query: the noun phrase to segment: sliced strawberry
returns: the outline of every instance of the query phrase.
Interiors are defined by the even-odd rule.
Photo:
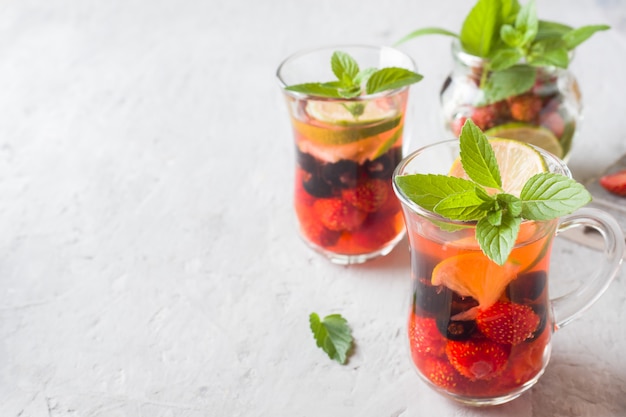
[[[606,175],[600,178],[600,182],[601,186],[611,193],[621,196],[626,196],[626,169],[610,174]]]
[[[428,357],[421,361],[418,367],[423,375],[430,381],[437,386],[445,389],[455,391],[467,382],[467,379],[460,375],[456,370],[447,360],[432,357]]]
[[[510,352],[510,346],[504,345],[485,338],[473,338],[465,341],[448,341],[446,348],[446,353],[450,362],[458,372],[471,380],[487,380],[499,375],[503,370],[507,363]]]
[[[380,209],[385,203],[389,195],[389,191],[387,181],[379,179],[369,179],[360,183],[355,187],[342,190],[342,198],[358,209],[368,213],[374,212]]]
[[[327,228],[333,231],[351,231],[357,229],[364,221],[368,214],[359,210],[349,203],[339,198],[328,198],[326,199],[319,199],[314,202],[313,209],[323,225]]]
[[[476,322],[479,330],[488,338],[498,343],[515,345],[522,342],[532,336],[538,325],[540,320],[539,316],[527,305],[499,301],[486,309],[479,312],[476,318]]]
[[[436,356],[445,356],[446,340],[439,331],[436,324],[435,319],[423,317],[412,313],[409,323],[409,330],[408,328],[410,348],[412,354],[418,362],[419,358],[415,357],[426,354]]]

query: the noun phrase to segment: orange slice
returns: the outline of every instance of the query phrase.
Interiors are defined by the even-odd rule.
[[[431,281],[433,285],[443,285],[462,296],[470,296],[478,301],[480,309],[486,309],[498,300],[509,283],[517,276],[520,266],[512,262],[508,262],[501,266],[488,259],[484,254],[476,252],[458,255],[445,259],[438,264],[433,271]]]

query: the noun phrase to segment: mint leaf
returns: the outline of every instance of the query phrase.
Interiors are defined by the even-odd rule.
[[[355,84],[360,86],[366,83],[373,73],[374,73],[378,70],[375,68],[368,68],[363,70],[362,70],[355,76],[354,80]]]
[[[490,68],[494,71],[498,71],[506,69],[511,67],[518,63],[524,56],[522,52],[517,48],[510,48],[508,49],[500,49],[495,52],[490,62]]]
[[[366,88],[367,94],[373,94],[384,91],[393,89],[397,89],[420,81],[423,77],[419,74],[403,68],[393,67],[378,70],[372,74],[367,81]]]
[[[501,0],[501,9],[500,16],[502,25],[507,24],[513,24],[520,9],[520,5],[518,0]]]
[[[331,98],[342,98],[349,99],[358,97],[363,93],[361,84],[366,84],[366,94],[372,94],[391,89],[396,89],[420,81],[423,77],[419,74],[403,68],[390,67],[378,70],[374,68],[360,69],[357,63],[349,54],[336,50],[331,57],[331,69],[337,80],[326,82],[315,82],[298,84],[285,87],[285,90],[292,91],[315,96]],[[355,107],[356,113],[349,109],[356,118],[363,112],[358,113],[359,109]]]
[[[429,27],[420,29],[414,31],[405,36],[395,43],[396,47],[397,46],[407,41],[420,36],[427,35],[442,35],[454,37],[458,37],[458,35],[452,32],[445,29],[433,27]]]
[[[490,54],[493,41],[494,41],[494,34],[499,36],[499,28],[497,27],[500,17],[501,10],[499,1],[487,0],[478,0],[465,19],[460,34],[460,41],[463,48],[468,53],[481,57],[486,57]]]
[[[563,35],[572,30],[572,27],[567,25],[551,21],[539,20],[538,29],[535,41],[538,41],[546,39],[562,39]]]
[[[567,68],[569,65],[569,53],[561,39],[546,39],[533,44],[528,55],[527,60],[530,65],[537,66],[554,66],[562,68]]]
[[[479,196],[475,190],[468,190],[459,193],[450,195],[443,199],[434,207],[433,211],[438,214],[449,219],[464,221],[474,221],[482,218],[488,213],[485,209],[486,202]]]
[[[552,173],[541,173],[535,175],[529,179],[522,189],[520,196],[522,203],[522,216],[527,219],[532,220],[549,220],[572,212],[583,206],[591,201],[591,196],[584,186],[565,176]]]
[[[516,65],[501,71],[493,72],[489,77],[484,87],[484,96],[485,104],[493,103],[514,95],[519,95],[529,90],[534,84],[536,77],[536,69],[526,65]]]
[[[572,50],[590,37],[596,32],[610,29],[610,26],[606,25],[588,25],[573,30],[563,35],[563,39],[565,42],[568,49]]]
[[[477,186],[471,181],[451,176],[428,174],[411,174],[395,177],[395,181],[397,185],[409,199],[425,209],[430,211],[434,211],[435,206],[450,195],[473,190]]]
[[[471,119],[468,119],[462,129],[460,137],[460,155],[463,168],[468,176],[475,182],[486,187],[501,189],[502,184],[498,164],[494,152],[485,135],[475,124]]]
[[[342,98],[337,87],[329,85],[322,83],[305,83],[303,84],[294,85],[284,88],[287,90],[301,93],[309,95],[313,95],[322,97],[335,98]]]
[[[536,37],[538,30],[538,21],[535,3],[535,0],[531,0],[521,7],[517,15],[515,26],[517,31],[523,34],[522,46],[531,43]]]
[[[521,218],[512,216],[504,212],[498,225],[492,224],[487,217],[479,220],[476,226],[476,238],[483,252],[486,256],[499,265],[503,265],[507,260],[514,246],[519,230],[521,222]]]
[[[518,198],[513,195],[505,193],[501,193],[496,196],[496,200],[500,203],[500,205],[506,209],[511,215],[516,217],[521,215],[522,211],[522,201]]]
[[[508,24],[506,24],[501,27],[500,36],[504,43],[511,47],[515,48],[523,44],[524,40],[524,36],[522,32],[518,31],[516,28]],[[500,52],[499,50],[496,52]],[[522,53],[518,51],[518,53]]]
[[[345,364],[347,359],[347,355],[352,345],[353,340],[350,329],[345,319],[339,314],[334,314],[326,316],[322,321],[317,313],[311,313],[309,317],[310,327],[316,341],[317,346],[326,352],[331,359],[335,360],[341,364]]]
[[[349,54],[339,51],[335,51],[331,58],[331,68],[337,79],[341,81],[343,85],[350,86],[354,84],[353,80],[359,72],[359,67],[357,63]]]

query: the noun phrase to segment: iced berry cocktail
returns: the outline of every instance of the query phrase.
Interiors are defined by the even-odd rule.
[[[279,70],[279,77],[286,86],[284,90],[292,122],[296,154],[295,207],[301,234],[307,243],[337,263],[359,263],[389,252],[401,238],[405,230],[400,205],[392,190],[391,177],[394,169],[402,158],[403,138],[409,87],[401,83],[379,88],[375,93],[369,90],[377,77],[375,68],[359,68],[357,63],[367,65],[394,65],[393,69],[416,78],[418,75],[400,66],[412,68],[411,60],[401,53],[390,48],[358,47],[346,47],[334,52],[324,49],[298,55],[286,61]],[[332,71],[338,79],[353,78],[337,91],[333,90],[340,81],[324,83],[306,83],[310,78],[327,79],[333,74],[302,75],[291,67],[311,69],[321,65],[324,71],[331,72],[328,62],[332,62]],[[368,89],[360,91],[366,83]]]
[[[505,139],[488,139],[472,121],[464,125],[459,140],[446,141],[424,147],[403,159],[394,172],[394,190],[401,202],[410,246],[413,289],[411,295],[407,334],[412,360],[420,376],[438,391],[463,403],[474,405],[493,405],[511,400],[530,388],[542,374],[549,359],[552,332],[566,324],[597,299],[615,276],[623,249],[621,231],[613,219],[599,211],[569,214],[590,201],[590,195],[582,185],[575,182],[565,164],[553,155],[523,142]],[[558,303],[549,299],[548,284],[551,248],[556,232],[574,226],[590,226],[598,229],[607,240],[607,256],[606,262],[599,265],[581,291],[572,291],[576,296],[561,297]]]

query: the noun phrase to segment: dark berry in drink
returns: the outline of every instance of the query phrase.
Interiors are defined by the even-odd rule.
[[[457,341],[468,340],[476,330],[476,322],[473,320],[452,320],[448,315],[440,315],[436,317],[437,327],[441,334],[448,339]]]
[[[332,196],[332,189],[331,185],[326,182],[317,175],[313,174],[303,180],[303,188],[312,196],[319,198],[324,198]]]
[[[543,294],[547,280],[547,275],[545,271],[535,271],[519,275],[517,278],[510,282],[506,290],[508,298],[513,302],[522,304],[535,301]]]
[[[307,153],[302,152],[296,147],[296,160],[299,166],[305,171],[309,173],[317,173],[319,164],[317,160],[311,155]]]
[[[351,188],[357,185],[359,174],[359,167],[356,162],[349,160],[341,160],[334,163],[330,163],[326,164],[321,167],[321,177],[331,185],[335,187],[346,188]]]

